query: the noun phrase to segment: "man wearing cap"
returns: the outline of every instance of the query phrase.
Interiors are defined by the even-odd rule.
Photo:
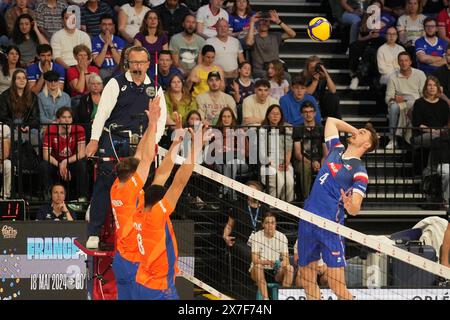
[[[57,72],[59,76],[59,87],[62,91],[64,89],[65,75],[65,69],[60,65],[52,61],[53,57],[53,52],[52,47],[48,44],[41,44],[37,46],[37,54],[39,57],[39,61],[27,67],[26,73],[27,71],[28,84],[30,88],[35,94],[39,94],[43,87],[45,83],[44,82],[43,74],[47,71],[53,70]]]
[[[237,117],[236,105],[235,101],[231,96],[220,91],[221,77],[220,73],[217,71],[213,71],[208,73],[207,82],[210,91],[197,95],[196,99],[199,113],[200,113],[205,124],[216,125],[220,113],[223,108],[227,107],[231,108]]]
[[[148,125],[148,120],[144,112],[148,107],[149,101],[154,98],[157,93],[154,85],[147,74],[150,63],[150,57],[147,50],[143,47],[133,46],[125,52],[125,63],[127,71],[109,80],[102,93],[98,107],[92,126],[91,138],[86,148],[86,156],[91,158],[95,155],[102,157],[130,157],[130,134],[142,136]],[[110,189],[116,177],[114,161],[100,163],[93,191],[90,212],[90,218],[88,229],[89,238],[86,247],[93,249],[98,248],[98,236],[106,218],[107,213],[111,211]],[[163,93],[160,102],[162,106],[158,126],[156,141],[158,142],[164,130],[166,118],[166,107]]]
[[[44,73],[43,77],[45,81],[45,84],[42,90],[38,95],[38,100],[40,115],[40,124],[48,124],[54,122],[56,118],[56,111],[60,108],[64,106],[71,106],[71,100],[68,94],[61,90],[60,85],[60,74],[55,71],[51,70]]]

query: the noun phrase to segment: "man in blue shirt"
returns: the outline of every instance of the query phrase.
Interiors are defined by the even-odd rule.
[[[280,105],[282,109],[285,121],[289,123],[294,126],[298,126],[304,123],[303,117],[301,113],[301,108],[304,103],[308,101],[312,103],[316,112],[315,123],[320,124],[322,120],[320,109],[318,104],[314,97],[306,93],[306,79],[302,74],[293,79],[292,84],[292,89],[285,95],[280,98]]]
[[[61,90],[65,89],[64,88],[65,76],[65,69],[60,65],[52,61],[53,57],[52,56],[53,53],[52,48],[49,44],[41,44],[37,46],[37,54],[39,57],[39,61],[27,67],[26,73],[27,73],[29,87],[37,96],[45,84],[44,81],[43,74],[46,72],[51,70],[57,72],[59,75],[59,85]]]
[[[158,56],[158,77],[156,82],[155,75],[155,68],[148,68],[148,74],[151,80],[155,82],[159,86],[161,86],[163,90],[167,90],[170,84],[170,81],[173,75],[178,74],[184,78],[180,70],[172,65],[173,61],[171,55],[171,51],[167,50],[162,50]]]
[[[364,196],[365,198],[368,181],[367,172],[360,158],[366,153],[373,151],[378,146],[378,135],[370,124],[359,130],[341,120],[329,116],[326,123],[324,135],[329,153],[315,180],[311,193],[305,202],[304,209],[317,215],[337,223],[343,224],[344,216],[344,209],[351,215],[355,215],[359,212]],[[300,220],[298,230],[298,244],[299,264],[302,283],[308,299],[320,299],[320,291],[317,281],[318,261],[322,258],[328,268],[325,272],[329,286],[339,299],[352,299],[353,297],[346,287],[344,267],[346,265],[343,238],[339,235],[312,224],[304,220]],[[350,133],[347,150],[342,144],[339,139],[339,131]]]
[[[40,124],[49,124],[55,121],[56,117],[56,113],[58,109],[62,107],[71,105],[71,100],[68,94],[61,90],[61,89],[58,85],[59,74],[54,71],[48,71],[44,73],[44,77],[46,85],[43,89],[38,95],[38,99],[40,115]]]
[[[441,39],[436,36],[437,30],[437,21],[433,18],[429,18],[431,17],[425,19],[423,23],[425,32],[424,36],[416,40],[415,44],[416,52],[418,63],[418,69],[422,70],[426,75],[429,75],[437,69],[442,66],[446,64],[445,56],[445,52],[447,47],[447,43]]]
[[[125,45],[125,41],[119,37],[113,34],[115,27],[113,17],[107,13],[101,16],[100,24],[101,32],[92,38],[92,55],[94,64],[100,68],[100,75],[105,83],[112,77],[117,68],[117,65],[120,63],[121,53]]]

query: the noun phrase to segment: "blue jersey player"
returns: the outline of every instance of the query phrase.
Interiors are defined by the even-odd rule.
[[[367,172],[360,158],[365,153],[374,150],[378,144],[378,135],[369,123],[365,128],[359,130],[341,120],[328,117],[325,128],[325,140],[329,153],[318,174],[309,197],[306,199],[304,209],[320,216],[338,223],[343,224],[344,216],[344,208],[350,215],[355,215],[359,212],[362,201],[365,195],[368,182]],[[329,286],[339,299],[352,299],[352,296],[346,287],[344,270],[345,262],[344,244],[342,237],[305,221],[300,220],[298,234],[298,250],[301,281],[308,299],[320,299],[320,290],[316,281],[318,269],[317,263],[321,257],[328,267],[325,275],[328,280]],[[346,150],[339,139],[339,132],[351,133]]]

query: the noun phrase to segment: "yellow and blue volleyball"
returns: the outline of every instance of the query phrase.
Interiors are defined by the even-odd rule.
[[[331,35],[332,29],[330,22],[326,19],[322,17],[316,17],[311,20],[310,21],[307,30],[309,36],[312,40],[319,41],[325,41],[329,39]]]

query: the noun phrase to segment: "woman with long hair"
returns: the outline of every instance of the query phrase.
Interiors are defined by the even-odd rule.
[[[270,83],[270,88],[269,95],[278,101],[284,95],[289,91],[289,83],[285,78],[284,71],[284,67],[282,63],[278,60],[274,60],[267,64],[267,78]]]
[[[30,137],[34,146],[37,146],[37,129],[39,125],[39,109],[37,96],[27,87],[28,82],[26,72],[22,69],[16,69],[12,76],[11,87],[3,92],[0,96],[0,122],[15,125],[19,125],[22,133],[22,139],[26,140]]]
[[[420,12],[422,12],[422,0],[407,0],[405,8],[405,14],[399,17],[397,23],[397,29],[399,33],[399,43],[404,46],[406,50],[412,57],[413,67],[416,67],[416,62],[415,41],[420,38],[424,35],[424,30],[423,23],[426,18],[426,16]]]
[[[185,89],[184,81],[181,75],[177,74],[173,74],[169,81],[169,86],[165,93],[165,97],[167,108],[167,125],[174,125],[173,112],[177,112],[182,118],[183,123],[187,120],[187,116],[191,110],[197,110],[197,104],[195,100],[186,88]]]
[[[14,27],[12,34],[12,40],[13,44],[17,46],[23,54],[21,58],[21,63],[27,66],[34,63],[37,56],[37,46],[40,44],[49,44],[48,40],[45,37],[39,30],[37,24],[29,14],[21,14],[15,22]]]
[[[214,143],[215,161],[218,171],[224,175],[234,180],[235,180],[238,173],[247,172],[248,168],[245,160],[248,155],[248,141],[243,129],[235,128],[237,124],[237,119],[232,108],[226,107],[221,110],[218,119]],[[221,187],[219,196],[227,197],[232,200],[237,200],[237,196],[235,192],[226,187]]]
[[[294,183],[293,168],[291,164],[292,152],[292,127],[288,124],[284,122],[284,118],[282,110],[279,105],[274,104],[267,109],[265,117],[261,124],[262,130],[266,131],[265,137],[267,137],[266,149],[268,153],[269,164],[261,167],[261,177],[262,181],[266,186],[270,195],[289,202],[293,200],[294,196]],[[274,143],[278,144],[278,149],[271,152],[274,148],[270,145]]]
[[[22,67],[20,62],[21,54],[20,49],[16,46],[12,45],[7,47],[6,52],[6,56],[0,60],[1,63],[0,68],[0,93],[4,92],[7,89],[11,86],[11,82],[12,76],[15,70]]]
[[[141,25],[139,33],[136,34],[134,38],[134,44],[137,46],[143,46],[149,52],[151,64],[150,63],[150,68],[154,67],[155,57],[160,51],[169,49],[168,39],[168,35],[163,29],[161,20],[158,13],[153,10],[149,10],[145,15]]]
[[[250,28],[250,19],[255,13],[251,8],[249,0],[236,0],[233,5],[231,14],[229,14],[229,26],[232,30],[232,35],[240,40],[245,38]],[[241,44],[245,43],[245,41],[241,41]]]
[[[145,15],[150,9],[145,5],[144,0],[132,0],[122,6],[121,7],[118,16],[118,25],[119,35],[130,44],[134,42],[134,36],[138,33],[143,21]]]

